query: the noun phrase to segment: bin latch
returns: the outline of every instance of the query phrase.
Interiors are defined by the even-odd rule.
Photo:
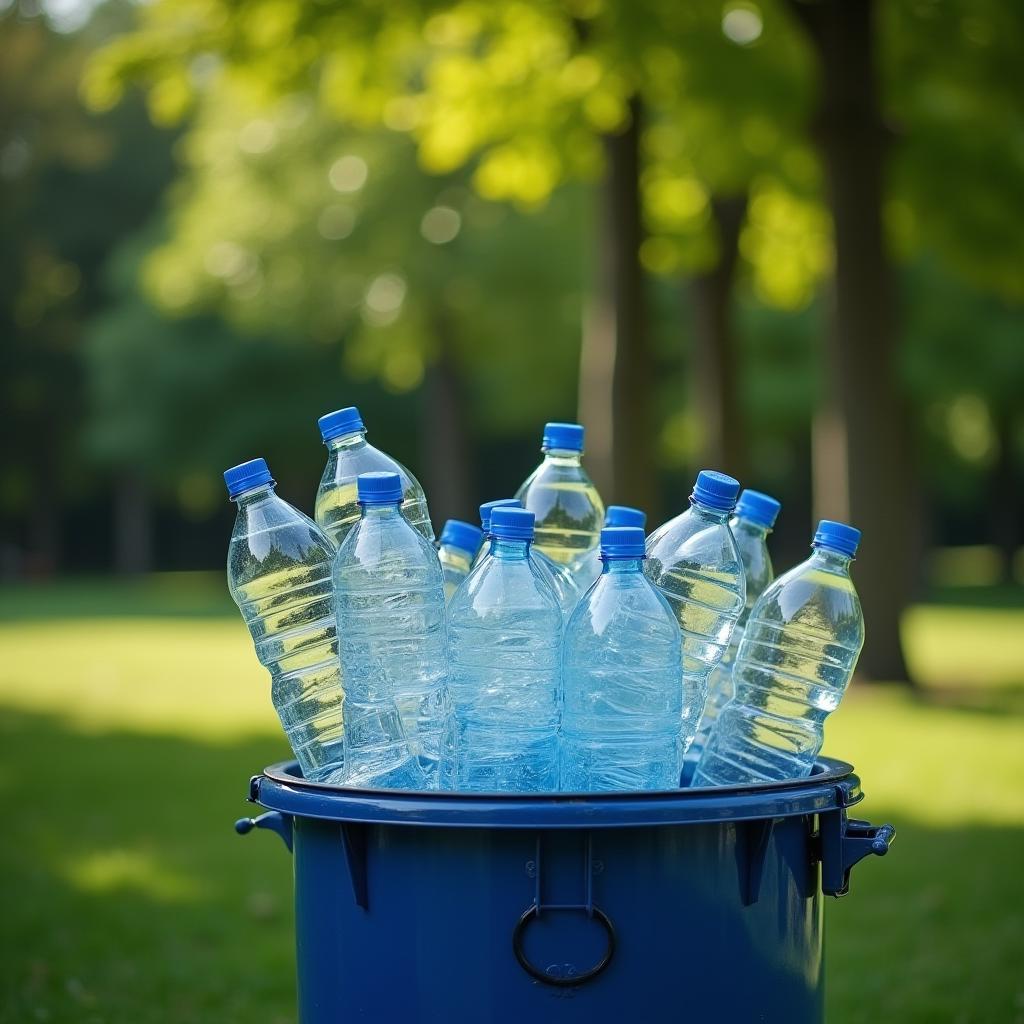
[[[593,876],[602,869],[601,863],[593,859],[592,838],[589,832],[585,836],[582,862],[584,902],[546,902],[543,898],[543,852],[541,835],[536,838],[534,860],[527,865],[527,873],[534,881],[534,897],[530,905],[521,916],[513,931],[512,940],[513,951],[520,966],[534,979],[549,986],[565,989],[581,985],[599,975],[611,962],[616,946],[616,934],[610,918],[593,902]],[[571,970],[562,975],[540,968],[529,960],[524,947],[524,937],[529,924],[547,912],[584,912],[590,919],[598,921],[605,933],[605,951],[598,962],[584,971]]]
[[[822,891],[827,895],[839,897],[848,894],[852,867],[869,855],[882,856],[886,855],[895,835],[895,828],[889,824],[875,826],[866,821],[848,817],[844,807],[820,816],[819,837],[822,878]]]

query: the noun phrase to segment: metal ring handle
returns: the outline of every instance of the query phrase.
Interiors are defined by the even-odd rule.
[[[523,937],[530,921],[540,916],[537,905],[531,905],[523,914],[515,927],[512,938],[513,950],[520,966],[532,977],[538,981],[551,986],[565,988],[577,986],[594,978],[606,968],[612,959],[616,946],[616,936],[614,928],[608,916],[596,906],[591,908],[591,914],[604,927],[607,938],[607,948],[601,960],[588,970],[571,977],[561,978],[551,975],[537,967],[527,958],[523,945]]]

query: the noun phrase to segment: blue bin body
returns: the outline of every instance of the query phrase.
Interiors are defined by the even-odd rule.
[[[257,826],[278,831],[294,852],[299,1024],[367,1021],[418,1024],[579,1024],[712,1021],[823,1022],[822,895],[844,895],[853,863],[869,854],[885,854],[894,830],[850,818],[847,809],[861,799],[859,781],[848,764],[823,758],[810,778],[784,784],[646,794],[520,797],[358,791],[305,783],[293,763],[270,768],[252,780],[250,798],[270,809],[263,817],[239,821],[239,832]]]

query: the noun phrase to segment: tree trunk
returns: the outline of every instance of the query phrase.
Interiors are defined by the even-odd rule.
[[[424,419],[421,435],[421,459],[425,470],[423,483],[428,496],[431,517],[435,532],[439,535],[445,521],[451,517],[477,523],[477,508],[472,483],[471,454],[469,448],[464,395],[454,358],[447,319],[440,315],[434,318],[439,351],[438,358],[427,370],[422,408]]]
[[[917,568],[914,531],[919,529],[911,463],[908,418],[898,388],[894,355],[897,341],[892,281],[881,216],[887,139],[878,104],[874,62],[874,4],[869,0],[824,0],[810,5],[791,0],[791,7],[804,24],[818,54],[821,79],[821,102],[815,136],[825,171],[834,225],[836,258],[832,321],[828,335],[831,394],[825,403],[829,461],[837,460],[836,472],[847,484],[827,494],[816,487],[820,513],[849,514],[849,520],[863,531],[863,544],[854,574],[864,610],[867,639],[860,661],[861,672],[870,679],[907,680],[899,632],[900,618],[915,585]],[[822,471],[822,457],[816,457],[816,469]]]
[[[1015,562],[1021,542],[1022,522],[1020,503],[1020,485],[1014,447],[1014,420],[1010,409],[995,410],[995,420],[998,448],[998,455],[992,478],[993,482],[991,499],[989,503],[992,538],[1000,553],[1002,582],[1009,584],[1016,581]]]
[[[711,209],[718,236],[719,258],[713,269],[694,277],[690,286],[694,313],[693,390],[695,406],[700,424],[699,460],[702,467],[719,469],[742,480],[746,472],[746,449],[739,397],[738,362],[731,307],[733,285],[738,257],[739,236],[746,214],[747,196],[716,197],[711,200]]]
[[[642,230],[639,185],[642,105],[636,96],[630,101],[630,122],[620,134],[605,137],[606,178],[601,191],[601,236],[599,244],[596,292],[586,319],[580,366],[579,415],[587,430],[588,469],[606,501],[643,507],[656,522],[658,513],[651,408],[651,359],[648,342],[645,287],[639,257]]]
[[[116,480],[114,491],[114,563],[117,574],[136,575],[149,571],[152,566],[152,516],[148,490],[137,474],[125,473]]]

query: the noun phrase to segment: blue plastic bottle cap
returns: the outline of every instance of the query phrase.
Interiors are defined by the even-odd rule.
[[[555,422],[550,422],[545,425],[542,443],[542,450],[552,449],[577,451],[582,452],[584,448],[584,427],[578,424]]]
[[[365,430],[364,425],[358,409],[353,406],[334,411],[324,415],[318,419],[318,424],[324,443],[339,436]]]
[[[767,494],[751,489],[744,489],[740,496],[736,509],[737,516],[755,524],[769,529],[773,527],[781,507],[781,503]]]
[[[827,520],[821,520],[819,524],[812,543],[814,547],[822,547],[853,558],[857,551],[861,536],[861,530],[840,522]]]
[[[493,537],[502,539],[525,540],[532,540],[534,535],[535,517],[534,513],[528,510],[516,507],[502,506],[493,509],[491,517],[490,532]]]
[[[613,558],[632,559],[645,557],[645,536],[643,528],[635,526],[614,526],[602,528],[600,538],[601,556],[606,559]]]
[[[361,474],[357,477],[357,493],[359,504],[368,505],[395,504],[401,502],[403,495],[402,483],[399,474],[392,472],[369,472]]]
[[[258,486],[275,482],[264,459],[258,458],[235,466],[225,471],[223,475],[230,499],[233,499],[243,492]]]
[[[479,527],[464,521],[451,519],[445,523],[440,535],[440,544],[458,548],[471,554],[475,553],[479,547],[484,533]]]
[[[637,527],[644,528],[646,521],[646,513],[641,510],[626,506],[612,505],[607,507],[604,523],[604,527]]]
[[[500,499],[484,503],[479,508],[482,529],[485,534],[490,532],[491,516],[494,509],[500,507],[521,507],[520,499],[510,498],[508,499]]]
[[[701,470],[698,475],[694,487],[691,498],[717,511],[731,512],[735,507],[740,488],[739,482],[730,476],[716,471],[708,470]]]

